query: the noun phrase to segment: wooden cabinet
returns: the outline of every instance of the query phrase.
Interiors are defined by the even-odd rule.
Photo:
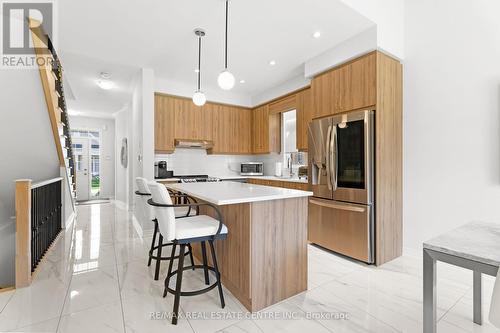
[[[296,93],[296,143],[298,151],[308,151],[308,123],[312,120],[313,112],[312,98],[311,93],[311,89],[309,88]]]
[[[270,114],[281,113],[289,111],[296,109],[296,94],[291,94],[293,95],[288,95],[275,101],[270,103],[269,106],[269,112]]]
[[[371,53],[318,76],[313,79],[311,84],[314,102],[313,118],[321,117],[343,112],[376,105],[376,52]]]
[[[401,255],[402,251],[402,72],[402,66],[399,61],[379,51],[374,51],[357,59],[321,74],[313,79],[311,87],[313,102],[313,118],[323,117],[329,115],[367,108],[375,110],[375,179],[375,263],[380,265]],[[314,226],[314,220],[323,221],[325,209],[321,208],[310,209],[310,226],[313,226],[313,241],[327,247],[326,240],[320,237],[327,233],[325,230],[317,232],[320,228],[339,228],[356,227],[339,224],[324,226],[318,224],[318,230]],[[349,244],[345,244],[343,251],[348,251]],[[349,215],[341,218],[348,222]],[[336,245],[340,244],[341,240],[335,240]],[[330,249],[336,249],[331,245]]]
[[[307,191],[308,189],[308,183],[295,182],[283,180],[266,179],[250,178],[247,181],[247,183],[261,185],[278,187],[290,189],[294,189]]]
[[[212,112],[213,112],[213,130],[212,137],[214,142],[214,146],[210,153],[217,154],[252,154],[251,135],[252,112],[250,109],[224,105],[214,105]]]
[[[155,152],[160,153],[171,153],[175,150],[174,143],[174,100],[158,94],[155,94],[155,105],[154,120],[155,126],[154,130]]]
[[[174,131],[175,139],[202,140],[212,140],[212,116],[214,105],[210,103],[208,103],[201,107],[197,106],[189,99],[182,98],[168,97],[173,99],[175,116]]]
[[[175,149],[174,143],[175,139],[196,140],[204,140],[213,141],[214,147],[207,153],[218,154],[252,154],[251,138],[252,110],[248,108],[212,103],[207,103],[201,107],[195,106],[190,99],[156,93],[155,98],[155,153],[173,153]]]
[[[281,118],[280,113],[270,114],[269,111],[269,104],[267,104],[254,109],[253,108],[252,115],[252,153],[257,154],[265,154],[273,152],[280,152],[281,148]]]

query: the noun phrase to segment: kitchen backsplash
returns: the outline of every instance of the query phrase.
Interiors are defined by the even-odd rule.
[[[174,175],[183,175],[206,174],[210,176],[222,177],[227,176],[239,176],[241,162],[247,162],[252,161],[264,163],[264,171],[265,175],[273,175],[275,171],[275,163],[282,161],[282,156],[278,154],[260,155],[207,155],[206,150],[198,149],[185,149],[177,148],[173,154],[155,154],[155,161],[167,161],[167,170],[174,170]]]

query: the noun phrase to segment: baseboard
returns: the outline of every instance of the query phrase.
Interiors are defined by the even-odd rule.
[[[10,286],[8,287],[0,287],[0,293],[10,291],[15,289],[15,287],[14,286]]]
[[[124,210],[128,210],[128,205],[124,202],[120,200],[114,200],[115,205],[119,208]]]

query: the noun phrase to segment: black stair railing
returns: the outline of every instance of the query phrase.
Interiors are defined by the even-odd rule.
[[[75,168],[74,161],[73,147],[71,137],[71,131],[67,107],[65,99],[64,89],[63,84],[63,70],[60,62],[54,47],[50,38],[47,35],[48,43],[48,49],[51,53],[53,58],[52,63],[52,70],[56,77],[56,81],[55,88],[59,97],[58,98],[58,106],[61,111],[61,120],[63,124],[63,134],[65,137],[65,147],[67,151],[68,166],[72,180],[71,182],[73,191],[76,191],[76,172]]]
[[[41,259],[55,239],[61,230],[62,217],[61,178],[56,181],[31,188],[31,270],[34,271]]]

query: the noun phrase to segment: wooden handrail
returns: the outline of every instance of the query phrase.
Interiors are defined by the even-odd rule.
[[[31,189],[32,189],[44,186],[45,185],[59,181],[63,179],[62,177],[57,177],[52,179],[51,179],[35,183],[31,185]]]
[[[15,191],[16,230],[16,245],[15,268],[15,284],[16,288],[30,286],[32,277],[31,266],[31,179],[20,179],[16,180]]]
[[[64,154],[59,135],[59,126],[61,123],[61,115],[59,109],[58,97],[55,92],[55,79],[52,74],[52,70],[51,65],[53,60],[53,56],[48,49],[48,38],[43,30],[40,22],[31,18],[29,20],[29,27],[31,31],[32,40],[35,47],[36,58],[45,97],[46,103],[55,143],[60,165],[65,166]]]

